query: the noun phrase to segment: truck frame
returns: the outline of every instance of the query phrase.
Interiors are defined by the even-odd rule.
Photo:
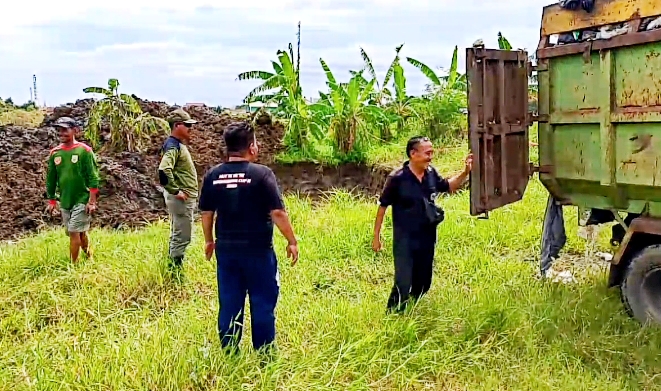
[[[470,181],[471,215],[477,216],[521,200],[532,175],[538,173],[540,181],[559,204],[610,213],[615,224],[611,243],[618,247],[610,266],[609,287],[619,287],[628,313],[645,324],[661,324],[661,28],[648,31],[641,27],[644,21],[661,16],[661,0],[598,0],[592,12],[564,10],[558,5],[543,7],[539,46],[536,51],[537,65],[533,66],[526,50],[497,50],[476,46],[467,49],[466,68],[468,83],[468,115],[470,146],[475,161]],[[559,45],[551,44],[551,36],[575,32],[596,31],[611,25],[624,25],[630,32],[604,39],[592,39]],[[528,107],[528,81],[534,70],[538,74],[538,114],[530,113]],[[529,129],[536,121],[538,125],[539,165],[531,164],[529,154]],[[628,213],[625,219],[620,216],[620,212]]]

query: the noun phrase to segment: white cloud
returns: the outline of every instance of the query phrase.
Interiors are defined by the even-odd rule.
[[[41,2],[37,8],[31,2],[19,2],[12,5],[12,16],[3,21],[2,32],[7,33],[14,32],[18,29],[57,21],[61,22],[87,20],[104,25],[121,26],[134,25],[134,23],[149,23],[161,17],[165,13],[175,10],[178,18],[194,17],[197,8],[206,7],[223,10],[227,12],[237,12],[250,19],[278,23],[289,23],[295,19],[306,18],[313,24],[319,22],[325,25],[330,24],[331,19],[351,14],[351,9],[332,9],[333,1],[327,0],[318,0],[306,3],[307,7],[303,9],[296,9],[302,1],[290,0],[271,1],[265,0],[222,1],[213,3],[207,0],[117,0],[106,2],[84,2],[76,0],[65,0],[56,2]]]
[[[62,0],[43,3],[13,2],[11,18],[6,18],[0,31],[0,58],[10,60],[0,62],[0,96],[15,96],[18,101],[25,100],[33,72],[44,82],[43,95],[51,102],[78,99],[85,83],[100,84],[109,77],[118,77],[130,92],[138,91],[149,99],[171,99],[175,96],[208,97],[224,104],[237,103],[255,84],[235,81],[238,72],[256,69],[271,70],[270,60],[276,60],[276,51],[295,41],[296,23],[301,20],[303,31],[302,66],[305,94],[310,96],[325,85],[318,58],[323,57],[339,78],[348,77],[348,68],[357,69],[363,65],[358,48],[362,46],[371,57],[381,78],[394,55],[395,45],[405,43],[402,55],[416,58],[435,68],[448,65],[454,46],[459,45],[460,67],[463,67],[464,48],[479,38],[494,46],[497,33],[502,30],[515,47],[535,48],[541,9],[549,0],[346,0],[221,1],[201,0],[116,0],[108,2]],[[419,72],[409,66],[407,76],[411,92],[421,89],[425,81]],[[163,80],[172,80],[173,87],[163,88]],[[71,31],[76,26],[82,26],[79,31]],[[313,40],[308,34],[315,31]]]
[[[157,42],[139,42],[127,44],[120,44],[104,45],[96,47],[94,50],[88,51],[67,52],[66,54],[82,58],[88,57],[92,57],[100,55],[112,55],[118,52],[127,52],[157,50],[173,50],[186,48],[186,45],[180,42],[174,41],[159,41]]]

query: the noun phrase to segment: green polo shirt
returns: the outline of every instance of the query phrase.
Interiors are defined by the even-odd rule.
[[[48,161],[47,182],[47,198],[54,204],[59,197],[61,209],[69,210],[79,204],[88,204],[90,192],[97,192],[99,185],[99,174],[96,159],[91,147],[83,143],[77,142],[70,146],[61,145],[51,150]]]

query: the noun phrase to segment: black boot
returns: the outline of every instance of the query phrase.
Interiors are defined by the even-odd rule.
[[[180,257],[169,257],[168,260],[167,271],[168,275],[176,280],[176,281],[181,282],[183,279],[183,263],[184,257],[182,256]]]
[[[167,262],[168,269],[172,269],[181,268],[183,265],[183,257],[168,257],[168,264]]]

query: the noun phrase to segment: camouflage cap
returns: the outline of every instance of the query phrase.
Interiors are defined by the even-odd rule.
[[[179,108],[171,112],[168,116],[167,120],[170,124],[174,124],[175,123],[180,122],[188,124],[194,124],[198,122],[194,120],[193,120],[189,114],[185,111],[183,109]]]
[[[72,118],[68,117],[60,117],[54,122],[54,126],[58,127],[69,128],[77,127],[79,126],[77,121]]]

